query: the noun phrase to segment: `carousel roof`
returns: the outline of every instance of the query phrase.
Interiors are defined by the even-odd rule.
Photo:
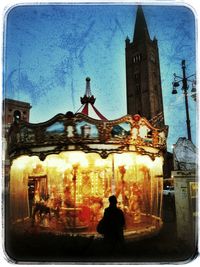
[[[78,112],[95,119],[100,120],[107,120],[99,111],[95,106],[94,104],[96,100],[96,98],[92,95],[90,85],[90,79],[88,76],[86,79],[86,87],[84,96],[80,98],[81,106],[77,112],[75,113],[79,113]]]
[[[137,114],[133,116],[127,115],[119,119],[107,121],[97,120],[80,113],[73,114],[72,112],[68,112],[65,114],[58,114],[54,117],[46,122],[35,124],[30,123],[20,120],[17,118],[11,126],[8,136],[8,153],[11,160],[21,155],[36,155],[43,161],[48,154],[57,154],[63,151],[72,151],[95,152],[101,155],[102,158],[106,158],[110,153],[135,152],[141,154],[148,155],[152,158],[162,155],[162,151],[166,149],[167,128],[160,129],[154,127],[144,118]]]

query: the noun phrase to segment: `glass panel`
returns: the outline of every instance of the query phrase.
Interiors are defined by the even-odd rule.
[[[96,125],[88,123],[89,122],[83,121],[78,123],[77,123],[76,127],[78,135],[79,135],[84,138],[97,138],[98,136],[98,130],[96,126]]]
[[[46,131],[50,133],[60,133],[64,132],[64,123],[62,122],[57,122],[52,125],[46,128]]]
[[[124,137],[130,135],[131,126],[130,123],[126,122],[124,122],[117,125],[114,125],[111,131],[112,138],[113,137]]]

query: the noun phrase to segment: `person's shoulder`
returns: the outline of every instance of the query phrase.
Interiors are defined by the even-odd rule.
[[[109,212],[110,208],[109,210],[109,207],[108,207],[104,209],[104,213],[105,213]]]
[[[122,214],[123,214],[123,213],[122,209],[118,208],[117,207],[118,212]]]

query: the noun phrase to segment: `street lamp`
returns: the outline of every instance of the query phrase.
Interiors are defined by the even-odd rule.
[[[173,87],[172,94],[177,94],[177,89],[179,86],[181,81],[182,83],[182,87],[183,93],[185,96],[185,101],[186,115],[186,119],[188,138],[191,142],[192,141],[191,136],[191,130],[189,113],[188,98],[188,93],[187,93],[189,88],[188,83],[189,82],[193,83],[192,84],[192,88],[191,92],[194,93],[196,92],[196,84],[195,80],[190,80],[191,77],[195,76],[195,74],[189,75],[191,76],[186,77],[186,75],[185,68],[186,70],[185,60],[182,60],[182,69],[183,77],[177,76],[174,72],[174,80],[172,83]]]

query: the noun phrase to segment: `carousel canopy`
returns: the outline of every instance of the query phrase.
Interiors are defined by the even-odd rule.
[[[94,152],[100,154],[101,158],[106,158],[111,153],[134,152],[144,155],[149,155],[153,160],[157,156],[162,156],[162,151],[166,149],[166,144],[167,128],[159,129],[154,127],[144,118],[137,115],[127,115],[119,119],[107,121],[100,120],[96,120],[81,113],[74,114],[70,111],[65,114],[59,114],[46,122],[35,124],[16,119],[10,128],[8,140],[8,153],[11,160],[21,155],[38,156],[41,160],[45,159],[48,154],[57,154],[63,151],[73,151]]]
[[[85,115],[93,118],[99,120],[107,120],[99,111],[94,105],[96,98],[92,95],[90,85],[90,79],[88,76],[86,79],[86,88],[84,96],[80,98],[81,104],[82,104],[77,113],[79,112]]]

